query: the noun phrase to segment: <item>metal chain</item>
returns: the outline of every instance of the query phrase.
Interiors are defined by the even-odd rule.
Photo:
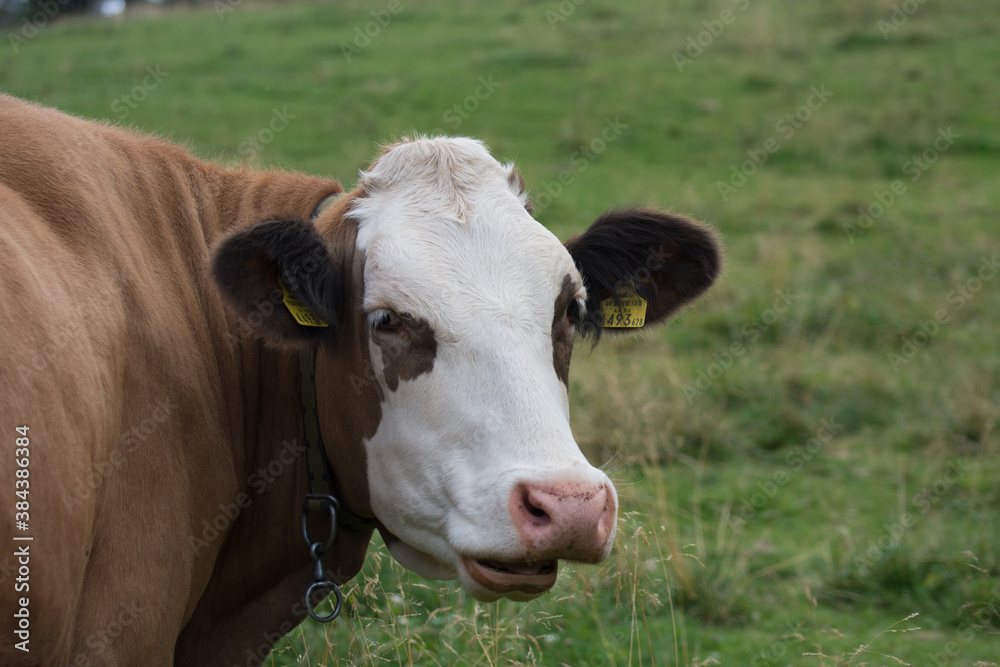
[[[308,494],[305,499],[302,515],[302,533],[315,564],[314,583],[307,589],[304,599],[306,609],[310,617],[321,623],[330,623],[338,617],[343,607],[343,596],[338,586],[327,576],[323,563],[323,557],[333,544],[336,538],[338,501],[332,495]],[[310,537],[308,529],[308,519],[311,507],[322,507],[324,504],[329,512],[330,528],[325,542],[315,541]],[[315,609],[311,599],[318,594],[320,601],[332,592],[335,596],[336,603],[332,612],[327,615],[321,615]]]

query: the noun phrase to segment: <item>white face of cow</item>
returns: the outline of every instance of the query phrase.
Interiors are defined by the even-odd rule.
[[[466,140],[418,140],[391,148],[361,180],[367,195],[357,200],[350,215],[358,224],[357,248],[366,256],[363,305],[369,325],[371,363],[384,392],[380,425],[366,445],[372,508],[392,536],[387,539],[394,558],[427,578],[459,578],[473,595],[484,600],[504,595],[524,600],[545,592],[555,580],[555,560],[562,558],[592,562],[606,558],[613,541],[617,500],[611,480],[584,459],[570,430],[567,388],[556,367],[561,356],[567,362],[573,335],[558,335],[584,307],[586,293],[581,276],[564,246],[528,214],[516,174],[493,159],[479,142]]]
[[[218,244],[213,261],[214,278],[231,305],[245,317],[259,317],[260,303],[273,303],[280,283],[321,320],[339,325],[322,328],[302,326],[281,307],[261,321],[260,334],[277,345],[319,347],[355,371],[368,364],[381,390],[364,397],[375,416],[346,415],[361,430],[367,469],[367,498],[395,559],[430,578],[459,578],[474,597],[529,599],[554,585],[558,559],[595,563],[609,555],[615,530],[617,498],[609,478],[583,459],[569,427],[567,386],[575,323],[595,334],[603,329],[599,305],[628,286],[647,302],[643,327],[660,323],[710,286],[720,269],[720,248],[713,232],[678,215],[642,207],[604,212],[586,232],[562,244],[528,214],[520,175],[495,161],[480,143],[466,139],[423,139],[390,147],[363,176],[354,196],[312,223],[276,219],[237,229]],[[343,389],[350,379],[328,367],[316,384]],[[364,341],[370,360],[357,357],[343,340]],[[325,406],[331,415],[347,408],[339,403]],[[336,443],[334,454],[353,454]],[[359,298],[364,322],[357,323]]]

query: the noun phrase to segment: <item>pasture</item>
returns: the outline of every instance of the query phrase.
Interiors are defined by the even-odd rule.
[[[971,665],[1000,663],[1000,95],[1000,3],[838,0],[785,3],[750,0],[438,2],[254,3],[250,0],[215,0],[192,8],[140,10],[119,20],[71,19],[8,27],[0,51],[0,89],[65,111],[160,134],[209,159],[333,175],[350,187],[383,141],[415,132],[472,135],[520,166],[536,204],[536,217],[565,240],[611,206],[644,201],[715,223],[728,249],[724,275],[705,298],[663,329],[638,337],[606,338],[594,349],[579,343],[571,371],[571,407],[576,438],[592,462],[608,471],[619,489],[621,514],[616,550],[602,566],[565,567],[554,592],[530,603],[477,604],[452,584],[423,581],[394,565],[383,547],[371,549],[364,573],[345,587],[346,615],[329,627],[307,621],[280,643],[264,665],[837,665]]]

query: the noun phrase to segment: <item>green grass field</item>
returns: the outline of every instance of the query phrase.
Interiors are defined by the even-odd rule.
[[[331,174],[350,186],[382,142],[414,132],[471,135],[520,166],[539,206],[537,217],[563,239],[584,228],[606,207],[637,202],[666,206],[716,224],[728,248],[725,274],[708,297],[661,331],[578,348],[570,379],[574,431],[591,461],[608,469],[619,489],[622,516],[616,552],[602,567],[566,567],[554,593],[527,604],[476,605],[454,585],[422,581],[393,565],[383,547],[372,549],[365,572],[346,588],[347,614],[330,628],[307,621],[281,643],[266,665],[874,665],[979,665],[1000,663],[1000,430],[1000,4],[995,0],[812,0],[782,3],[751,0],[444,2],[250,4],[251,0],[223,0],[194,9],[150,10],[115,21],[55,20],[33,32],[11,28],[0,47],[0,88],[85,117],[111,120],[184,143],[201,157]]]

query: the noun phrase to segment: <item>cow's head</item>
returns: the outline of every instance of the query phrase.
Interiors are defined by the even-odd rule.
[[[719,248],[712,231],[681,217],[647,208],[606,212],[587,231],[564,244],[533,218],[519,173],[493,159],[481,143],[467,139],[420,139],[389,147],[363,175],[356,189],[344,196],[314,222],[267,222],[238,232],[222,243],[215,261],[216,275],[233,304],[248,312],[275,290],[279,276],[297,298],[332,326],[323,329],[302,327],[280,308],[264,327],[270,337],[288,344],[319,345],[317,377],[322,429],[331,461],[355,512],[373,514],[395,559],[427,578],[458,578],[476,599],[531,599],[554,585],[558,559],[594,563],[609,555],[616,527],[617,493],[606,474],[586,462],[570,429],[567,388],[570,358],[576,334],[599,336],[603,327],[602,303],[630,285],[648,302],[644,326],[657,324],[710,286],[720,268]]]

